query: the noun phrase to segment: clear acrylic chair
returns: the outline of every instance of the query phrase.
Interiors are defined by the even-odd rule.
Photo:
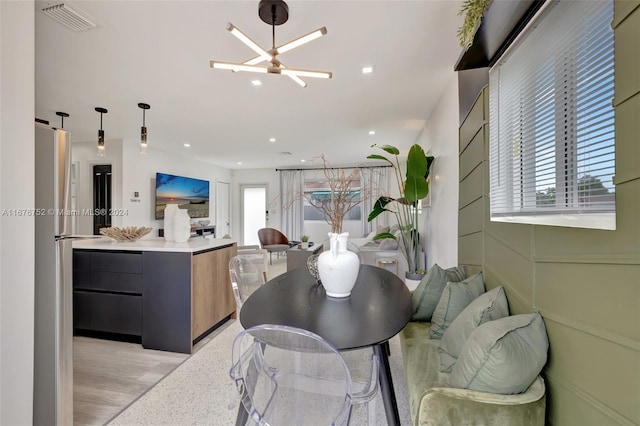
[[[262,273],[265,281],[267,281],[267,272],[269,267],[268,252],[266,249],[262,249],[257,245],[249,245],[245,246],[237,246],[237,256],[244,256],[250,258],[252,262],[256,267],[258,271]]]
[[[230,376],[235,382],[249,421],[259,425],[314,425],[348,425],[354,404],[366,404],[374,399],[377,389],[379,366],[377,356],[372,354],[368,380],[361,390],[355,391],[350,372],[343,358],[336,348],[319,336],[306,330],[285,326],[268,324],[250,328],[238,334],[234,340]],[[244,419],[238,419],[238,424],[244,423]]]
[[[245,300],[258,288],[265,283],[263,274],[259,272],[251,258],[239,255],[232,258],[229,263],[229,272],[233,291],[236,301],[238,313],[239,312]]]

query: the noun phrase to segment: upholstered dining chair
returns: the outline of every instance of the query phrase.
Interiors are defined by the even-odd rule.
[[[240,412],[258,425],[348,425],[353,405],[368,403],[374,399],[377,389],[379,365],[377,355],[372,355],[366,384],[357,393],[348,367],[338,350],[321,337],[306,330],[280,325],[266,324],[249,328],[239,333],[233,342],[231,377],[235,382],[245,410]],[[237,419],[242,423],[245,419]]]
[[[274,228],[262,228],[258,230],[258,237],[260,242],[261,248],[265,249],[269,252],[270,258],[270,264],[272,264],[272,253],[275,252],[279,255],[279,253],[284,252],[290,248],[288,239],[283,233],[278,230]]]
[[[229,263],[229,272],[233,291],[237,306],[238,313],[240,311],[245,300],[258,288],[265,283],[264,276],[257,269],[251,258],[239,255],[232,258]]]

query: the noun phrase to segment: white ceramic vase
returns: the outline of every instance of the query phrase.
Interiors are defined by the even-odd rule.
[[[346,297],[350,295],[357,279],[360,266],[360,262],[356,253],[347,250],[349,232],[340,234],[334,233],[330,233],[330,250],[324,252],[319,255],[317,267],[321,282],[328,296],[335,297]]]
[[[178,209],[174,217],[173,228],[173,233],[174,241],[178,243],[183,243],[188,241],[190,237],[191,231],[190,221],[190,217],[186,209]]]
[[[164,221],[163,225],[164,229],[164,237],[165,241],[170,242],[174,242],[174,232],[173,227],[174,219],[175,215],[179,209],[177,204],[166,204],[164,211]]]

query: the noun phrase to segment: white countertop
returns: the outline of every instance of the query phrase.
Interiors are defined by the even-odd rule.
[[[188,242],[184,243],[167,242],[161,237],[146,238],[133,242],[119,242],[107,237],[99,237],[101,238],[80,239],[73,241],[73,249],[107,250],[144,251],[183,252],[188,252],[195,253],[232,244],[237,242],[232,239],[192,238]]]

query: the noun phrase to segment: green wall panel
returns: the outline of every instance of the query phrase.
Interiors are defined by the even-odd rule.
[[[458,263],[461,265],[482,265],[482,258],[483,236],[481,232],[464,236],[458,238]]]
[[[559,263],[536,263],[535,303],[537,308],[569,322],[579,324],[595,331],[603,337],[624,342],[630,338],[640,346],[640,265],[585,264]],[[615,338],[622,335],[623,339]]]
[[[497,274],[497,272],[488,265],[485,265],[483,272],[483,276],[485,283],[486,289],[489,290],[499,286],[504,288],[507,298],[509,306],[509,310],[512,315],[517,314],[524,314],[533,312],[531,300],[517,292],[510,284]]]
[[[615,126],[616,142],[616,182],[627,180],[634,178],[640,178],[640,144],[638,140],[640,133],[640,95],[636,95],[619,105],[615,110],[616,118]],[[636,46],[638,53],[636,57],[640,58],[640,49]]]
[[[640,38],[640,10],[635,8],[635,11],[625,19],[623,23],[616,28],[615,37],[615,98],[614,103],[617,104],[640,91],[640,59],[638,41]]]
[[[640,178],[617,186],[616,189],[616,224],[617,228],[615,232],[617,233],[614,245],[611,247],[607,247],[607,251],[628,252],[640,255]],[[640,133],[634,143],[640,144]],[[640,256],[639,256],[636,263],[640,263]],[[640,174],[640,165],[638,171]],[[609,243],[604,241],[603,244]],[[640,120],[640,115],[637,119]]]
[[[483,198],[481,198],[464,207],[459,212],[459,237],[473,233],[482,231],[483,227]]]
[[[501,279],[505,282],[522,297],[530,301],[533,293],[533,266],[531,260],[525,257],[502,242],[495,239],[488,235],[485,237],[485,266],[493,269],[498,272]]]
[[[588,426],[630,426],[634,423],[626,422],[607,410],[602,410],[596,407],[589,398],[582,398],[577,395],[575,389],[571,387],[565,387],[563,381],[557,381],[552,378],[547,376],[545,380],[548,393],[546,396],[548,424],[561,426],[565,425]]]
[[[561,381],[576,392],[578,397],[588,400],[602,410],[612,410],[613,422],[617,413],[624,418],[637,424],[640,420],[640,409],[638,405],[638,385],[640,381],[640,363],[636,351],[629,348],[580,331],[545,317],[545,323],[550,343],[549,357],[546,374],[556,380]],[[574,421],[565,424],[583,425]],[[557,407],[564,411],[570,407]],[[576,412],[576,407],[571,407],[572,412]],[[566,423],[557,423],[562,426]]]
[[[510,223],[498,222],[491,222],[489,213],[487,211],[485,227],[485,232],[497,240],[507,241],[510,247],[525,256],[530,257],[532,254],[532,227],[529,225]]]
[[[483,194],[484,167],[478,167],[460,182],[459,193],[459,207],[462,208],[474,201],[480,198]]]
[[[477,167],[482,164],[482,161],[484,157],[484,151],[485,133],[484,129],[480,129],[469,145],[467,146],[465,150],[460,156],[460,160],[459,173],[460,179],[464,179],[466,177]]]
[[[616,1],[614,5],[614,16],[613,27],[616,28],[620,23],[623,20],[633,11],[640,6],[640,0],[624,0],[622,1]]]
[[[465,119],[459,131],[460,142],[459,151],[462,152],[466,147],[483,124],[485,119],[484,104],[482,100],[480,102],[476,101],[476,102]]]

